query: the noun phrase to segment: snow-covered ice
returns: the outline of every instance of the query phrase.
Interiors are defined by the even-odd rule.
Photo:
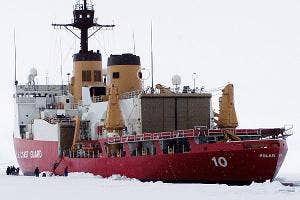
[[[74,200],[91,199],[137,199],[141,200],[165,199],[176,199],[181,200],[190,199],[228,199],[232,200],[236,199],[240,200],[245,199],[261,199],[266,200],[283,199],[296,200],[300,199],[300,187],[296,187],[284,186],[277,181],[262,183],[254,183],[249,186],[231,186],[215,184],[170,184],[159,182],[141,182],[135,179],[131,179],[117,175],[108,178],[104,178],[90,174],[78,173],[72,173],[67,177],[41,177],[17,176],[8,176],[4,175],[2,170],[0,177],[0,189],[1,199],[18,200],[37,200],[70,199]]]

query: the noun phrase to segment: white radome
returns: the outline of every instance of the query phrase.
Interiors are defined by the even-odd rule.
[[[37,69],[33,67],[32,69],[31,67],[29,74],[34,77],[37,76]]]
[[[28,79],[28,83],[32,84],[33,81],[34,83],[34,80],[37,75],[37,69],[35,68],[31,68],[29,72],[29,74],[27,78]]]
[[[180,85],[181,83],[181,77],[180,76],[176,74],[177,75],[173,75],[172,78],[172,84],[175,85]]]

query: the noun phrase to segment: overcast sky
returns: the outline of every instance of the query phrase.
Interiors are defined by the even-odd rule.
[[[236,108],[241,128],[281,127],[287,124],[293,124],[295,135],[288,139],[290,150],[284,170],[296,170],[300,168],[300,162],[292,162],[297,158],[299,150],[297,146],[300,141],[298,132],[300,124],[300,100],[299,83],[300,49],[300,1],[294,0],[253,0],[249,1],[237,0],[188,0],[184,1],[174,0],[115,0],[103,1],[94,1],[99,24],[116,24],[116,28],[112,31],[102,31],[90,40],[90,47],[95,50],[100,48],[105,65],[108,54],[114,53],[124,53],[133,52],[133,31],[135,36],[136,54],[141,56],[142,66],[146,68],[150,67],[150,25],[153,21],[154,52],[155,82],[171,86],[171,76],[178,73],[182,78],[182,85],[192,85],[192,73],[198,73],[197,86],[204,86],[208,89],[222,86],[231,81],[235,86],[235,96]],[[0,144],[5,150],[0,150],[0,159],[11,155],[12,151],[10,143],[13,124],[13,30],[16,30],[18,70],[18,80],[24,83],[30,68],[35,67],[38,71],[38,82],[44,84],[47,73],[50,83],[60,83],[60,56],[62,56],[63,74],[66,82],[68,72],[72,72],[72,54],[78,50],[79,42],[73,35],[64,30],[54,30],[50,23],[69,23],[72,18],[72,7],[75,1],[69,0],[29,0],[25,1],[17,0],[10,0],[3,3],[0,15],[1,25],[0,48],[2,76],[0,80],[2,110]]]

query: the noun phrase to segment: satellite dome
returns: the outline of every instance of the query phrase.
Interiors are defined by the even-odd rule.
[[[172,84],[175,85],[180,85],[181,83],[181,77],[180,76],[176,74],[177,75],[173,75],[172,78]]]
[[[31,68],[29,73],[30,75],[35,77],[36,75],[37,77],[37,69],[33,67],[34,68]]]

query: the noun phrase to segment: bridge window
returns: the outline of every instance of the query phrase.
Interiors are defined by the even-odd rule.
[[[113,79],[115,79],[119,78],[120,74],[119,76],[119,72],[113,72],[113,73],[112,77],[113,75]]]
[[[82,81],[89,82],[91,81],[91,71],[89,70],[83,70],[82,73]]]
[[[142,72],[138,72],[138,75],[139,79],[142,79]]]

